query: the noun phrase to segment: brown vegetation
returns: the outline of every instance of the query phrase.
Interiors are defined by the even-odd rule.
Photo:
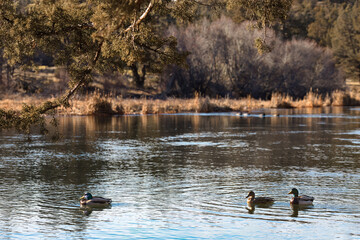
[[[173,98],[169,98],[165,100],[140,98],[136,99],[107,96],[101,96],[98,94],[82,96],[78,96],[71,100],[69,108],[61,108],[56,112],[60,115],[77,115],[116,114],[120,115],[141,114],[156,114],[173,113],[196,112],[198,113],[209,112],[251,111],[262,108],[308,108],[332,106],[341,106],[360,105],[360,93],[352,92],[335,91],[333,94],[323,97],[319,94],[310,91],[303,99],[294,99],[288,95],[284,95],[276,93],[272,94],[271,100],[254,99],[250,97],[239,99],[202,97],[196,94],[195,98],[187,99]],[[24,97],[20,95],[7,96],[0,101],[0,108],[6,109],[21,110],[23,104],[37,104],[46,100],[52,100],[33,97]]]

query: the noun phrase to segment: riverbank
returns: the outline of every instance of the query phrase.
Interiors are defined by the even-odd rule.
[[[197,96],[191,99],[169,98],[165,100],[159,99],[137,98],[138,99],[107,96],[103,96],[96,94],[74,97],[70,102],[71,107],[65,108],[59,108],[56,114],[63,115],[81,115],[104,114],[122,114],[126,115],[133,114],[155,114],[170,113],[193,112],[226,112],[233,111],[237,112],[248,111],[265,108],[308,108],[332,106],[353,106],[360,105],[360,94],[355,92],[349,92],[337,91],[328,96],[324,97],[310,91],[303,99],[292,99],[291,97],[273,93],[271,100],[264,100],[254,99],[250,97],[239,99],[221,98],[213,99],[206,97]],[[42,98],[31,96],[13,95],[9,95],[0,100],[0,108],[4,109],[21,110],[23,104],[31,104],[38,105],[45,101],[55,99],[53,98]]]

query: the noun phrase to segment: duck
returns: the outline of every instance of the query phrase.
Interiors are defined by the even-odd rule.
[[[80,199],[80,205],[83,206],[109,206],[113,200],[105,198],[96,196],[93,197],[91,193],[85,193]]]
[[[255,199],[255,193],[253,191],[249,191],[249,192],[246,198],[247,198],[247,203],[250,204],[266,204],[273,203],[274,201],[274,199],[270,197],[256,197]]]
[[[287,194],[292,194],[295,196],[290,200],[290,204],[303,205],[309,205],[313,204],[313,202],[315,198],[310,196],[304,195],[299,196],[299,191],[295,188],[294,188]]]
[[[250,114],[247,112],[240,112],[236,113],[237,116],[241,116],[246,117]]]

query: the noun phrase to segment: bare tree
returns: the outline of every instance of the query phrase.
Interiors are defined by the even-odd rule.
[[[180,50],[192,53],[187,58],[188,69],[181,69],[174,67],[169,71],[164,79],[169,79],[170,84],[165,84],[168,93],[178,95],[186,95],[190,96],[195,92],[210,96],[222,96],[229,95],[235,97],[241,97],[249,95],[258,98],[269,98],[273,92],[279,92],[299,98],[305,96],[307,92],[314,90],[324,94],[343,87],[343,77],[335,65],[331,52],[307,40],[298,40],[284,41],[275,35],[274,31],[267,30],[267,40],[273,50],[266,54],[259,54],[257,49],[254,45],[254,40],[264,33],[256,30],[249,32],[249,23],[243,23],[239,25],[234,23],[228,18],[223,17],[219,20],[212,22],[205,20],[200,23],[180,29],[173,27],[169,29],[169,33],[177,37]]]

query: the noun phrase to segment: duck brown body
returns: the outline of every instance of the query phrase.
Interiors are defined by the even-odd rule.
[[[84,205],[89,206],[106,206],[110,205],[112,201],[111,199],[95,196],[93,197],[90,193],[86,193],[85,195],[80,198],[80,203],[83,207]]]
[[[270,197],[255,197],[255,193],[252,191],[250,191],[247,196],[246,199],[247,197],[247,203],[250,204],[266,204],[273,203],[274,201],[274,199]]]

